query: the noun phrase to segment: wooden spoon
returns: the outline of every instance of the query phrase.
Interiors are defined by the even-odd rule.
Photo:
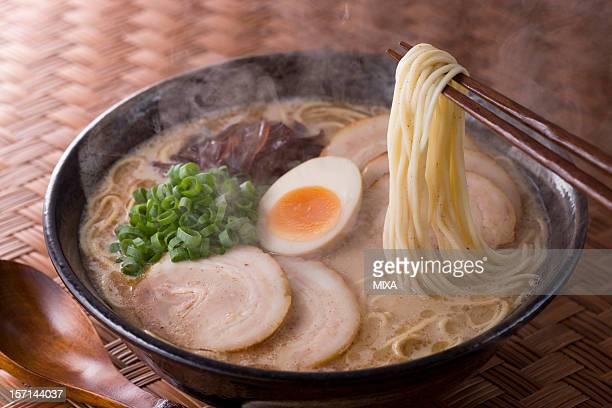
[[[62,385],[66,387],[69,398],[104,407],[155,408],[178,408],[183,406],[166,400],[160,399],[141,389],[126,379],[113,364],[87,315],[67,293],[48,276],[27,266],[8,261],[0,261],[0,367],[29,384],[44,386]]]

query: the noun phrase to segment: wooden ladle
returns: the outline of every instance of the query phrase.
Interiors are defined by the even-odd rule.
[[[45,386],[62,385],[66,387],[69,398],[104,407],[157,408],[184,407],[173,402],[157,398],[128,381],[114,366],[92,324],[87,316],[70,296],[48,276],[27,266],[9,261],[0,261],[0,367],[23,381],[33,385]]]

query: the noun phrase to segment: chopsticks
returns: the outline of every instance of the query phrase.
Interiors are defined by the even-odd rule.
[[[456,89],[450,86],[446,86],[443,91],[444,95],[485,125],[581,191],[607,208],[612,212],[612,191],[604,184],[579,168],[570,161],[553,151]],[[612,159],[592,145],[534,113],[528,109],[485,85],[463,74],[458,74],[453,80],[488,101],[501,110],[540,134],[557,145],[578,156],[601,169],[608,174],[612,174]],[[403,56],[394,50],[390,49],[386,52],[398,62]],[[399,44],[408,51],[412,47],[403,41]]]

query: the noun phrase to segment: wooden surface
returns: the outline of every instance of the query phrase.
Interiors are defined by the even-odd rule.
[[[402,38],[412,43],[428,41],[453,53],[477,78],[612,153],[612,68],[612,2],[567,0],[477,2],[360,0],[348,1],[313,0],[305,1],[276,0],[250,1],[228,0],[67,0],[0,0],[0,258],[18,260],[55,276],[44,246],[41,224],[42,199],[51,170],[65,148],[81,128],[113,102],[142,87],[172,74],[235,56],[273,51],[324,47],[382,52]],[[501,346],[495,357],[476,375],[435,401],[434,407],[595,407],[612,405],[612,300],[608,297],[559,297],[542,313]],[[194,407],[198,405],[163,382],[105,329],[99,331],[113,360],[131,381],[160,395]],[[612,218],[596,206],[592,206],[589,246],[612,248]],[[8,399],[8,389],[19,386],[19,381],[0,371],[0,401]]]

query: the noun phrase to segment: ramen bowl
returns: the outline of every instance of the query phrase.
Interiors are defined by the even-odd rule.
[[[54,170],[45,199],[44,214],[45,239],[54,266],[68,289],[87,312],[125,341],[136,354],[163,378],[182,390],[213,405],[230,406],[360,406],[393,405],[401,402],[427,400],[474,372],[494,353],[495,345],[542,309],[570,275],[577,261],[576,250],[560,261],[554,277],[541,292],[545,295],[530,296],[500,323],[474,338],[442,352],[414,360],[380,367],[350,371],[288,372],[240,366],[207,358],[180,348],[151,335],[120,316],[96,291],[79,248],[79,227],[87,200],[95,186],[112,164],[136,146],[164,130],[192,121],[212,111],[299,97],[348,102],[363,105],[391,106],[394,78],[394,63],[381,55],[329,52],[297,52],[250,57],[203,68],[161,82],[122,101],[101,115],[83,131],[68,148]],[[586,200],[567,183],[472,120],[467,121],[470,133],[513,160],[520,171],[541,197],[546,216],[556,221],[549,224],[548,248],[582,248],[586,237],[587,214]]]

